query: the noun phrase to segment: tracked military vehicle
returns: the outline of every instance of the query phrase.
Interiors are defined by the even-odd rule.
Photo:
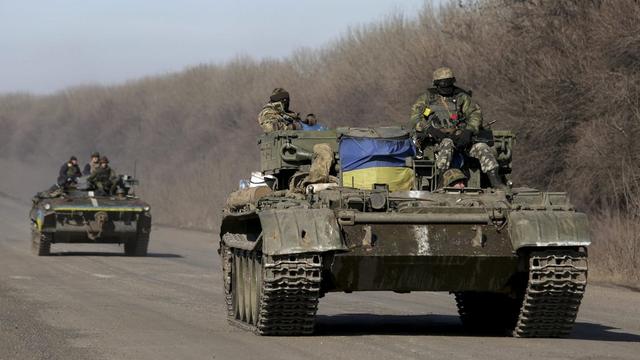
[[[32,229],[32,251],[39,256],[51,255],[51,245],[62,243],[107,243],[124,244],[124,253],[129,256],[145,256],[147,253],[151,224],[150,206],[135,195],[133,189],[138,181],[126,175],[121,175],[118,181],[118,191],[111,195],[96,189],[86,182],[86,178],[79,178],[76,184],[68,185],[65,189],[59,188],[39,193],[34,197],[30,217]]]
[[[432,147],[417,155],[409,134],[400,128],[340,128],[335,131],[280,131],[260,136],[259,143],[264,183],[236,191],[229,196],[220,231],[220,251],[228,318],[231,323],[261,335],[303,335],[312,333],[319,300],[327,292],[384,291],[403,293],[415,291],[443,291],[453,293],[463,325],[479,331],[496,331],[518,337],[563,337],[571,331],[585,290],[587,275],[587,248],[590,243],[586,214],[576,211],[564,192],[545,192],[529,188],[510,187],[500,190],[491,188],[477,161],[465,157],[463,168],[469,179],[465,189],[441,188]],[[326,183],[307,184],[303,181],[313,159],[313,149],[315,144],[330,144],[335,154],[332,176]],[[509,183],[514,135],[505,131],[493,131],[488,142],[498,159],[503,180]]]

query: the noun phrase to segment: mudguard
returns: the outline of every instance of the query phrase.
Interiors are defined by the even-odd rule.
[[[529,211],[514,211],[509,216],[509,230],[514,251],[524,247],[541,247],[588,246],[591,242],[587,217],[584,213],[570,211],[538,210],[533,210]]]
[[[289,209],[266,210],[259,213],[260,222],[262,227],[263,245],[263,253],[270,255],[292,254],[312,252],[316,253],[337,250],[348,250],[344,242],[334,212],[329,209],[307,209],[293,208]]]

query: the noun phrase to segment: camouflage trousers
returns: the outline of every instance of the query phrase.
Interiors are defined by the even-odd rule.
[[[494,154],[486,143],[475,143],[471,148],[469,152],[470,156],[479,160],[482,172],[485,173],[497,169],[499,165]]]
[[[482,172],[486,173],[499,167],[495,156],[488,145],[484,143],[476,143],[472,145],[468,155],[479,160]],[[445,138],[435,147],[435,161],[437,169],[444,171],[449,169],[452,157],[455,150],[455,145],[452,139]]]
[[[446,138],[436,145],[435,150],[435,160],[436,168],[443,172],[449,168],[452,158],[455,147],[453,140]]]
[[[314,145],[312,162],[308,176],[304,183],[306,184],[323,183],[329,181],[329,176],[334,157],[334,153],[329,144],[323,143]]]

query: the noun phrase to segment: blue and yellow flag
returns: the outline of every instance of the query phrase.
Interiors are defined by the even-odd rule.
[[[405,165],[405,158],[415,156],[415,148],[410,138],[386,139],[363,137],[353,137],[343,136],[340,141],[339,148],[343,186],[364,189],[372,189],[373,184],[388,184],[390,191],[407,190],[412,189],[414,178],[413,170]]]

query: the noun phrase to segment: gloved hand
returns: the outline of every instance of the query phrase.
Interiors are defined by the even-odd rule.
[[[464,129],[466,130],[461,130],[457,132],[456,133],[453,139],[455,144],[457,148],[462,149],[467,147],[470,145],[472,138],[473,132],[470,130]]]
[[[432,139],[437,142],[439,142],[446,137],[446,134],[444,133],[440,130],[432,126],[430,126],[425,132],[427,137],[431,138]]]
[[[427,135],[426,133],[421,131],[417,131],[416,133],[415,131],[414,137],[418,143],[424,143],[427,137]]]

